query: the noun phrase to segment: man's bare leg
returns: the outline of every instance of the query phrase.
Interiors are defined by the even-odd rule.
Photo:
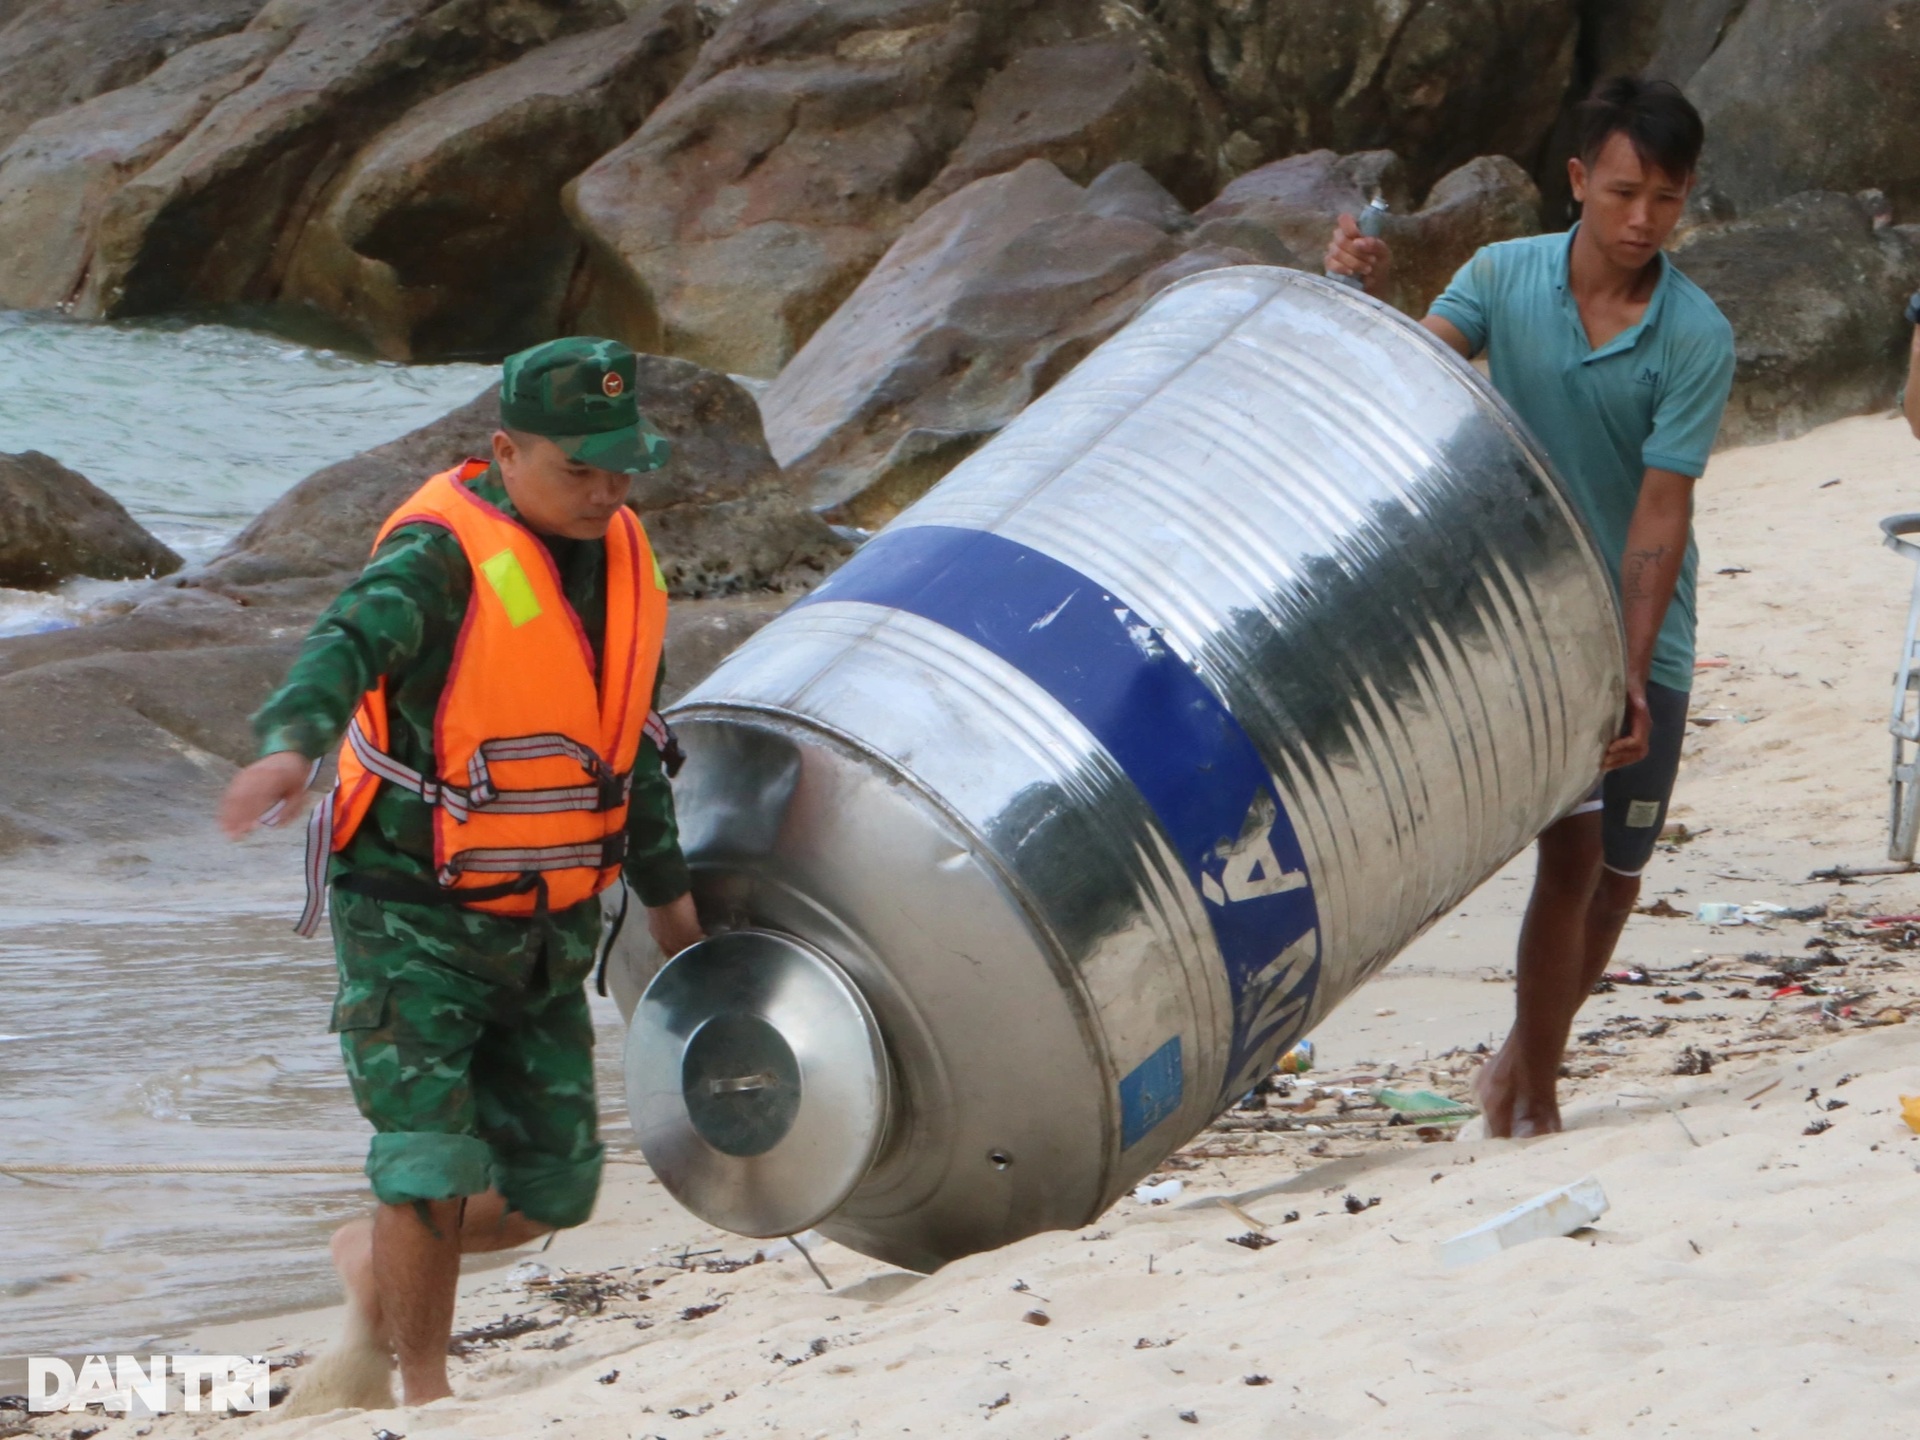
[[[1595,900],[1602,883],[1602,816],[1594,812],[1561,820],[1539,836],[1535,882],[1521,930],[1516,967],[1516,1020],[1506,1042],[1474,1079],[1490,1136],[1525,1136],[1558,1131],[1557,1080],[1573,1018],[1597,977],[1595,959],[1602,970],[1620,930],[1617,923],[1608,934],[1595,913]]]
[[[399,1358],[405,1404],[418,1405],[451,1394],[446,1366],[461,1254],[512,1248],[542,1237],[549,1228],[508,1209],[497,1191],[466,1199],[427,1203],[427,1224],[413,1204],[380,1205],[372,1216],[350,1222],[335,1233],[332,1245],[333,1260],[348,1296],[349,1317],[345,1338],[304,1378],[289,1403],[293,1415],[344,1407],[374,1408],[392,1403],[389,1374],[394,1356]]]

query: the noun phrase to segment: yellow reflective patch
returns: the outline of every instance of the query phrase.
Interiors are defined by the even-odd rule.
[[[502,603],[511,626],[517,628],[538,617],[542,609],[531,583],[511,548],[501,551],[481,563],[480,569]]]
[[[658,590],[664,593],[668,587],[657,556],[649,556],[652,560],[652,568],[654,584]]]

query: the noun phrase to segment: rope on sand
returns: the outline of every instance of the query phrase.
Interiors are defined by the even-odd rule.
[[[237,1162],[203,1161],[98,1163],[41,1163],[19,1164],[0,1161],[0,1175],[102,1176],[159,1174],[338,1175],[360,1175],[364,1173],[363,1165],[319,1162]],[[605,1164],[645,1164],[639,1156],[606,1156]]]

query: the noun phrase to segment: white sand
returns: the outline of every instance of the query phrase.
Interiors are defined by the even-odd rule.
[[[659,1437],[900,1435],[1394,1437],[1913,1435],[1920,1423],[1920,1140],[1900,1121],[1898,1096],[1920,1093],[1920,1024],[1863,1029],[1858,1020],[1920,992],[1912,955],[1874,951],[1845,972],[1856,1015],[1822,1022],[1817,999],[1732,998],[1726,977],[1700,1002],[1629,986],[1592,1002],[1579,1025],[1607,1031],[1573,1055],[1569,1133],[1531,1142],[1413,1143],[1404,1131],[1248,1138],[1270,1153],[1199,1161],[1172,1205],[1123,1204],[1087,1231],[1042,1236],[916,1280],[823,1244],[828,1294],[793,1252],[726,1274],[672,1268],[681,1248],[749,1258],[754,1245],[706,1229],[671,1205],[640,1167],[613,1167],[598,1217],[537,1258],[556,1272],[613,1272],[600,1314],[564,1318],[551,1285],[526,1287],[499,1267],[467,1277],[460,1327],[519,1313],[558,1322],[458,1364],[458,1399],[424,1408],[290,1420],[117,1422],[103,1437],[250,1431],[333,1437]],[[1814,867],[1883,857],[1887,681],[1904,620],[1911,567],[1878,547],[1877,518],[1920,504],[1920,449],[1900,422],[1872,417],[1717,459],[1702,491],[1702,654],[1730,661],[1701,675],[1695,709],[1722,722],[1694,730],[1676,815],[1705,834],[1654,865],[1646,895],[1799,905],[1836,900],[1855,914],[1920,912],[1920,876],[1846,887],[1804,883]],[[1427,1084],[1425,1057],[1498,1036],[1512,1001],[1505,978],[1528,870],[1523,858],[1443,922],[1316,1036],[1329,1074],[1369,1059],[1401,1065]],[[1463,1271],[1442,1270],[1433,1245],[1531,1195],[1592,1174],[1614,1206],[1590,1233],[1531,1244]],[[1794,956],[1818,926],[1716,932],[1687,919],[1640,919],[1629,926],[1621,961],[1733,977],[1748,950]],[[212,1351],[312,1345],[334,1321],[312,1315],[227,1328],[197,1338]],[[1672,1076],[1673,1057],[1688,1042],[1718,1051],[1718,1068],[1701,1079]],[[1257,1251],[1227,1242],[1250,1225],[1214,1201],[1231,1196],[1276,1242]],[[1459,1056],[1434,1066],[1434,1083],[1458,1085]],[[1381,1202],[1350,1216],[1344,1195]]]

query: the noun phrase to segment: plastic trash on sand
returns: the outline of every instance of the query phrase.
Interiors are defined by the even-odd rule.
[[[1144,1182],[1132,1192],[1132,1197],[1135,1201],[1149,1205],[1165,1203],[1177,1197],[1184,1188],[1184,1182],[1178,1178],[1171,1178],[1156,1184]]]
[[[1314,1047],[1311,1041],[1302,1040],[1280,1058],[1276,1068],[1281,1074],[1299,1074],[1309,1072],[1314,1066]]]
[[[1406,1092],[1383,1088],[1373,1091],[1371,1099],[1408,1120],[1443,1120],[1471,1118],[1479,1113],[1475,1107],[1456,1101],[1430,1090]]]
[[[1910,1129],[1920,1134],[1920,1096],[1901,1096],[1902,1116]]]
[[[1464,1233],[1442,1242],[1437,1248],[1445,1268],[1459,1268],[1536,1239],[1566,1236],[1596,1221],[1610,1206],[1597,1180],[1589,1176],[1570,1185],[1542,1194]]]

